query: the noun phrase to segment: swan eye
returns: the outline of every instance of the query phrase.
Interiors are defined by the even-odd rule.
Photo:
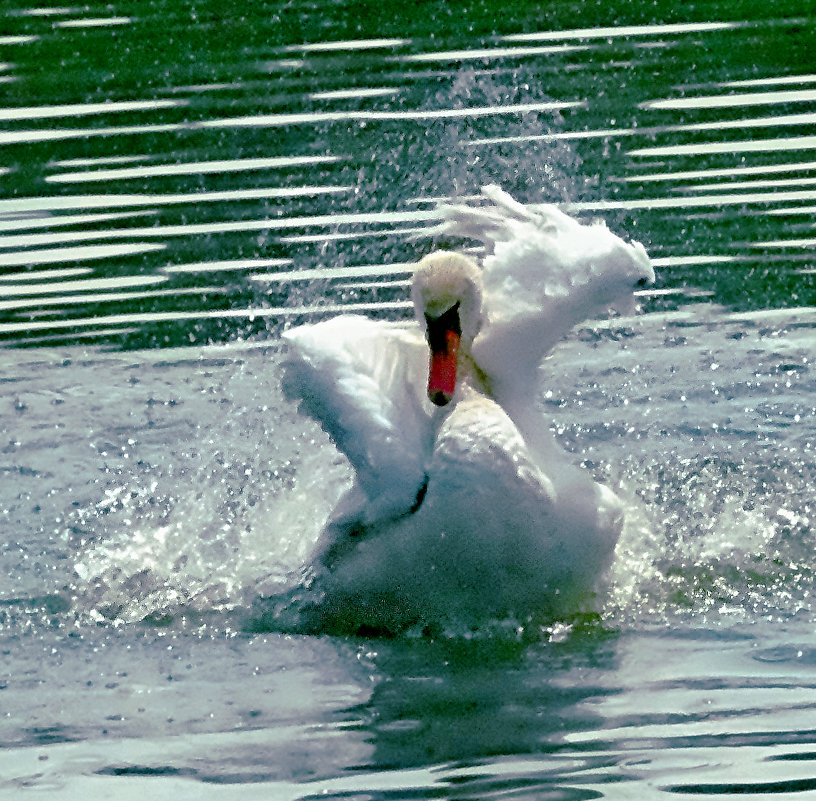
[[[649,286],[651,282],[646,276],[641,278],[636,281],[636,286],[640,288],[645,288]]]

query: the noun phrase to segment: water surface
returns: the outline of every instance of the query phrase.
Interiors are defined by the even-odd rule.
[[[816,417],[813,223],[816,204],[816,81],[812,13],[803,3],[555,3],[312,4],[139,2],[50,7],[9,0],[0,16],[0,367],[0,631],[5,669],[0,677],[0,786],[4,795],[310,798],[674,798],[729,795],[803,797],[816,786],[813,534]],[[636,318],[587,322],[559,347],[542,369],[541,418],[584,466],[628,499],[629,519],[596,617],[539,628],[522,621],[492,621],[473,630],[393,639],[283,634],[270,601],[296,576],[349,472],[322,432],[282,398],[278,333],[285,326],[350,309],[386,319],[406,317],[410,263],[439,243],[428,236],[438,198],[469,195],[491,181],[529,202],[553,201],[645,243],[659,275]]]

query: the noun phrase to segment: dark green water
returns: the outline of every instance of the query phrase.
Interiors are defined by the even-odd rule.
[[[814,25],[803,2],[674,4],[666,3],[209,3],[140,1],[86,6],[81,10],[34,8],[9,0],[2,15],[0,239],[0,339],[9,345],[90,341],[130,348],[202,343],[266,334],[319,306],[366,304],[372,314],[403,314],[405,265],[433,246],[419,231],[433,214],[432,198],[467,193],[492,180],[527,201],[558,200],[589,216],[601,213],[613,227],[643,241],[656,261],[660,288],[679,291],[649,300],[647,312],[705,299],[739,310],[803,306],[813,303],[812,218],[816,201]]]

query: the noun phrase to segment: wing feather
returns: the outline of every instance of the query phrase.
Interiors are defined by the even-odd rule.
[[[289,399],[298,399],[302,410],[317,420],[355,469],[358,483],[367,499],[366,516],[373,518],[403,514],[411,509],[425,480],[425,471],[433,440],[430,404],[421,392],[426,383],[427,349],[418,326],[376,321],[359,316],[345,315],[316,324],[301,326],[288,331],[282,336],[290,348],[284,364],[284,389]]]
[[[654,273],[644,247],[638,242],[627,243],[610,231],[603,223],[584,225],[551,204],[525,206],[495,185],[483,187],[482,195],[493,204],[486,207],[444,203],[440,208],[444,221],[439,231],[476,239],[484,244],[486,253],[482,261],[487,321],[473,345],[474,358],[490,380],[496,398],[502,404],[508,396],[528,395],[534,386],[535,372],[545,355],[578,323],[612,308],[631,309],[635,287],[654,281]]]

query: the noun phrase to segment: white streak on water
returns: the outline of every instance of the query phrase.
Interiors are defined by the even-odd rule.
[[[146,154],[142,155],[114,156],[92,158],[82,158],[62,159],[52,162],[53,165],[61,167],[97,167],[101,165],[128,164],[145,161],[152,157],[149,155]]]
[[[796,125],[811,125],[816,123],[816,113],[804,113],[787,115],[769,116],[756,118],[648,127],[624,128],[604,128],[582,131],[566,131],[544,134],[521,135],[488,137],[470,140],[462,144],[469,146],[509,143],[526,143],[538,141],[550,142],[631,136],[639,135],[644,136],[673,132],[726,130],[750,128],[791,126]]]
[[[588,50],[590,46],[580,45],[554,45],[550,46],[504,47],[443,51],[426,53],[419,53],[393,57],[389,60],[403,62],[424,63],[442,61],[454,61],[485,60],[495,58],[513,58],[559,54]]]
[[[0,131],[0,145],[15,144],[30,144],[48,141],[55,141],[124,135],[154,135],[160,133],[172,133],[194,129],[195,123],[167,123],[165,124],[121,126],[108,126],[97,128],[86,128],[34,129],[15,131]]]
[[[774,76],[758,79],[738,80],[719,83],[719,86],[723,88],[757,87],[762,86],[800,84],[812,83],[816,82],[816,74],[805,74],[801,75]]]
[[[0,300],[0,310],[40,309],[44,307],[65,306],[74,306],[87,303],[118,302],[129,300],[140,300],[159,297],[164,298],[188,295],[197,295],[226,294],[229,290],[222,287],[187,287],[189,288],[167,289],[156,291],[147,291],[85,294],[12,300],[13,301]]]
[[[816,161],[804,162],[747,166],[724,169],[707,169],[687,171],[678,171],[627,176],[625,178],[626,182],[668,181],[675,180],[688,180],[700,178],[731,177],[742,175],[773,174],[777,173],[798,172],[816,169]]]
[[[503,41],[516,42],[551,41],[598,38],[603,39],[624,38],[634,36],[661,36],[727,30],[743,27],[748,23],[740,22],[724,22],[715,22],[636,25],[624,25],[612,27],[606,27],[571,29],[560,31],[547,31],[523,34],[514,34],[501,37]]]
[[[65,268],[50,270],[39,270],[21,273],[19,272],[0,275],[0,282],[10,282],[36,280],[45,280],[57,278],[61,279],[83,275],[93,272],[91,268],[86,267],[82,268]]]
[[[87,331],[73,331],[70,336],[73,340],[80,339],[87,340],[102,337],[122,337],[129,334],[138,333],[140,328],[134,326],[128,327],[124,326],[89,330]],[[43,345],[56,340],[61,343],[66,335],[58,333],[51,335],[45,335],[33,337],[21,337],[15,341],[21,345],[30,345],[34,344]]]
[[[52,8],[35,8],[22,10],[18,13],[22,16],[42,17],[64,15],[76,13],[77,9],[69,7],[56,7]]]
[[[75,225],[86,225],[90,224],[150,215],[152,211],[134,211],[128,212],[101,214],[85,214],[56,216],[46,215],[33,217],[21,216],[4,219],[0,218],[0,231],[24,230],[28,229]]]
[[[717,95],[711,95],[695,97],[685,97],[648,101],[638,104],[643,108],[653,110],[672,110],[711,109],[804,102],[816,102],[816,90],[789,90],[771,92]]]
[[[393,264],[377,264],[354,267],[320,268],[251,275],[250,280],[267,283],[287,281],[312,280],[379,276],[412,273],[415,266],[413,263],[397,263]]]
[[[50,183],[83,182],[96,182],[146,177],[211,174],[296,167],[335,163],[340,159],[336,156],[295,156],[207,161],[151,165],[125,168],[94,170],[87,172],[73,172],[48,176],[45,180]]]
[[[701,130],[726,130],[744,128],[777,127],[800,125],[811,125],[816,122],[816,113],[802,113],[800,114],[779,115],[745,119],[717,121],[712,122],[677,125],[661,128],[656,130],[673,132]]]
[[[38,40],[40,36],[28,35],[8,35],[6,36],[0,36],[0,46],[6,46],[18,44],[27,44]]]
[[[159,284],[168,280],[167,275],[152,275],[121,276],[113,278],[100,278],[70,281],[63,281],[48,283],[12,285],[3,287],[2,291],[4,296],[21,296],[44,295],[59,293],[100,290]]]
[[[331,101],[335,100],[356,99],[361,99],[381,97],[390,97],[402,92],[401,88],[397,87],[381,87],[377,88],[355,88],[315,92],[308,95],[309,99],[318,101],[325,100]]]
[[[0,131],[0,145],[28,143],[126,135],[131,136],[192,131],[209,128],[276,127],[296,125],[317,125],[338,122],[396,121],[403,122],[480,117],[494,115],[554,112],[582,106],[584,102],[572,101],[551,101],[535,103],[500,105],[461,109],[405,110],[397,112],[387,111],[346,110],[294,113],[286,113],[215,119],[198,122],[169,123],[152,125],[112,126],[97,128],[68,128],[52,130],[40,130]],[[175,101],[155,101],[171,103]]]
[[[292,45],[284,48],[285,52],[309,52],[314,53],[348,51],[352,52],[365,50],[391,48],[404,46],[410,44],[410,39],[390,38],[376,39],[348,40],[328,42],[306,43],[299,45]]]
[[[157,99],[144,101],[114,101],[108,102],[29,107],[0,108],[0,121],[9,121],[59,118],[114,113],[121,113],[137,111],[151,111],[160,109],[186,106],[188,101],[181,99]]]
[[[164,249],[165,245],[154,243],[133,243],[117,245],[112,244],[76,247],[57,248],[0,254],[0,266],[19,266],[99,259],[108,259],[118,257],[129,256]]]
[[[290,244],[304,244],[318,242],[353,240],[380,237],[422,236],[428,233],[427,228],[421,227],[391,227],[369,231],[343,232],[323,232],[316,234],[288,235],[278,237],[278,242]]]
[[[797,239],[787,239],[766,241],[751,243],[751,247],[758,248],[783,248],[787,247],[802,248],[811,248],[816,247],[816,238],[801,238]]]
[[[362,289],[375,290],[405,288],[409,287],[412,283],[409,278],[404,280],[382,281],[352,281],[335,285],[335,289],[340,290],[356,290],[358,291]]]
[[[487,116],[499,116],[507,114],[522,114],[542,112],[556,112],[583,106],[584,102],[574,101],[540,101],[542,102],[484,106],[464,108],[423,109],[393,111],[379,110],[345,110],[271,114],[209,120],[199,123],[200,127],[209,128],[270,127],[309,124],[323,124],[333,122],[394,121],[401,122],[477,118]]]
[[[619,209],[692,208],[717,207],[725,205],[772,204],[793,201],[816,200],[816,190],[806,191],[795,191],[707,195],[694,197],[662,197],[623,201],[607,200],[569,204],[568,208],[575,211],[599,211]]]
[[[108,18],[92,18],[71,20],[61,21],[54,24],[58,27],[65,28],[81,28],[104,27],[116,26],[130,24],[133,20],[128,17],[110,17]]]
[[[640,129],[632,128],[604,128],[584,131],[571,131],[543,134],[485,137],[464,141],[463,145],[469,147],[484,145],[516,143],[526,143],[540,141],[547,142],[570,141],[633,135],[644,132]]]
[[[692,255],[690,256],[676,256],[653,258],[651,260],[653,266],[657,267],[680,266],[695,266],[709,264],[731,263],[738,261],[739,257],[731,255]]]
[[[0,215],[34,211],[112,208],[173,205],[192,203],[235,201],[274,198],[311,197],[333,194],[340,194],[351,191],[354,187],[348,186],[309,186],[261,188],[170,194],[132,194],[86,195],[0,199]]]
[[[768,210],[766,213],[770,215],[816,215],[816,206],[799,206],[795,207],[789,207],[785,208]]]
[[[685,191],[715,191],[738,190],[755,189],[784,188],[800,186],[808,186],[816,184],[816,177],[809,178],[800,178],[769,180],[741,181],[741,182],[707,184],[696,184],[683,187]]]
[[[195,274],[203,272],[210,272],[257,269],[265,267],[287,267],[293,263],[293,259],[283,258],[272,258],[270,259],[244,259],[168,265],[162,268],[163,272],[170,274],[182,273],[187,274]]]
[[[691,155],[696,156],[712,154],[753,152],[765,152],[816,149],[816,136],[801,136],[774,139],[726,142],[715,142],[642,148],[629,151],[628,155],[639,157],[658,157]]]

